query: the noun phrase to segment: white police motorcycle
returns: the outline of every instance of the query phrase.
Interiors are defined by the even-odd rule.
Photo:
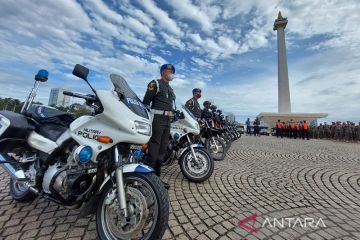
[[[38,89],[39,83],[47,80],[47,71],[40,71],[36,78],[35,86],[25,104],[21,114],[7,111],[0,111],[0,162],[11,177],[10,184],[10,193],[15,200],[22,201],[31,201],[39,195],[43,195],[54,202],[69,208],[79,210],[82,217],[95,212],[99,239],[161,239],[167,226],[169,211],[168,195],[161,181],[150,167],[137,163],[128,164],[130,149],[132,145],[147,143],[151,135],[151,125],[150,114],[122,77],[111,73],[110,77],[113,87],[110,91],[101,90],[95,91],[87,80],[89,70],[81,65],[76,65],[72,74],[83,79],[90,86],[95,95],[83,95],[70,92],[63,92],[67,95],[85,99],[88,105],[94,107],[94,114],[90,116],[82,116],[75,120],[67,113],[60,113],[48,118],[41,109],[38,114],[27,111]]]
[[[180,166],[180,168],[184,176],[191,182],[202,182],[208,179],[212,175],[214,168],[214,162],[211,156],[203,145],[199,144],[193,144],[193,139],[195,136],[200,134],[200,128],[198,123],[191,112],[186,107],[182,105],[181,108],[182,111],[178,111],[175,115],[175,121],[171,122],[170,140],[166,156],[162,165],[167,165],[171,164],[177,160]]]

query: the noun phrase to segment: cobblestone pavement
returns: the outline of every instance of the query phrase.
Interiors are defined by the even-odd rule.
[[[169,226],[163,239],[329,239],[360,239],[360,144],[334,142],[323,140],[300,140],[278,139],[274,137],[249,137],[239,139],[233,143],[225,160],[216,164],[213,176],[207,182],[200,184],[193,184],[184,179],[177,164],[164,169],[164,180],[170,183],[171,187],[169,193],[171,204]],[[9,179],[0,167],[0,239],[96,239],[96,234],[94,217],[77,219],[77,212],[60,207],[42,198],[28,204],[14,202],[9,195],[8,186]],[[254,225],[251,219],[243,224],[255,229],[256,233],[238,225],[239,220],[256,214]],[[310,218],[318,224],[310,224]]]

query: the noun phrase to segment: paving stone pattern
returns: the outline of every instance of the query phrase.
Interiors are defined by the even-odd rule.
[[[326,140],[300,140],[278,139],[274,137],[265,137],[245,136],[233,143],[224,161],[216,162],[213,175],[207,182],[200,184],[189,183],[182,175],[177,164],[164,168],[163,179],[171,185],[169,192],[171,204],[168,227],[163,239],[237,239],[317,239],[360,239],[360,144],[335,142]],[[0,167],[0,239],[96,239],[96,229],[94,216],[79,219],[76,211],[63,208],[43,198],[36,199],[31,203],[18,203],[9,196],[9,178]],[[265,219],[293,218],[297,219],[312,218],[316,220],[322,219],[325,226],[321,224],[316,227],[301,227],[300,224],[279,226],[263,225]],[[238,221],[257,213],[256,221],[253,226],[251,220],[244,223],[257,231],[252,232],[238,225]]]

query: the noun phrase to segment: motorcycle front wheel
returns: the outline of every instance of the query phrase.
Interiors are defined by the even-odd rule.
[[[198,183],[206,180],[212,175],[214,168],[214,163],[212,158],[208,152],[204,149],[200,148],[194,148],[195,156],[196,154],[197,162],[195,159],[190,149],[189,149],[184,153],[183,154],[180,159],[180,167],[183,174],[189,181]]]
[[[225,158],[227,149],[225,143],[220,140],[216,138],[214,138],[214,140],[211,138],[209,138],[205,140],[205,146],[209,152],[211,156],[215,161],[219,161],[224,159]],[[217,144],[217,149],[216,147]]]
[[[169,202],[167,192],[159,177],[152,173],[148,174],[127,173],[123,175],[124,181],[128,214],[127,218],[119,208],[119,203],[117,195],[117,191],[115,178],[107,182],[103,189],[102,195],[98,206],[96,218],[97,229],[98,235],[100,239],[116,240],[121,239],[137,239],[146,240],[161,239],[165,231],[168,224],[169,210]]]

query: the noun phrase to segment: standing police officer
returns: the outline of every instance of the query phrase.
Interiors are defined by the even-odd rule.
[[[144,97],[143,103],[146,105],[151,105],[151,112],[153,116],[152,129],[152,136],[149,142],[149,152],[151,159],[148,159],[148,165],[155,169],[156,175],[160,176],[161,172],[161,163],[165,156],[169,141],[170,131],[170,125],[173,115],[173,103],[175,100],[175,95],[172,88],[170,87],[169,82],[173,80],[175,72],[175,67],[171,64],[163,64],[160,69],[161,79],[153,80],[148,84],[147,90]],[[165,188],[169,188],[169,184],[164,183]]]
[[[200,119],[201,117],[201,108],[197,100],[201,98],[201,89],[197,88],[192,89],[193,97],[186,102],[185,106],[192,112],[195,117],[195,118]]]

